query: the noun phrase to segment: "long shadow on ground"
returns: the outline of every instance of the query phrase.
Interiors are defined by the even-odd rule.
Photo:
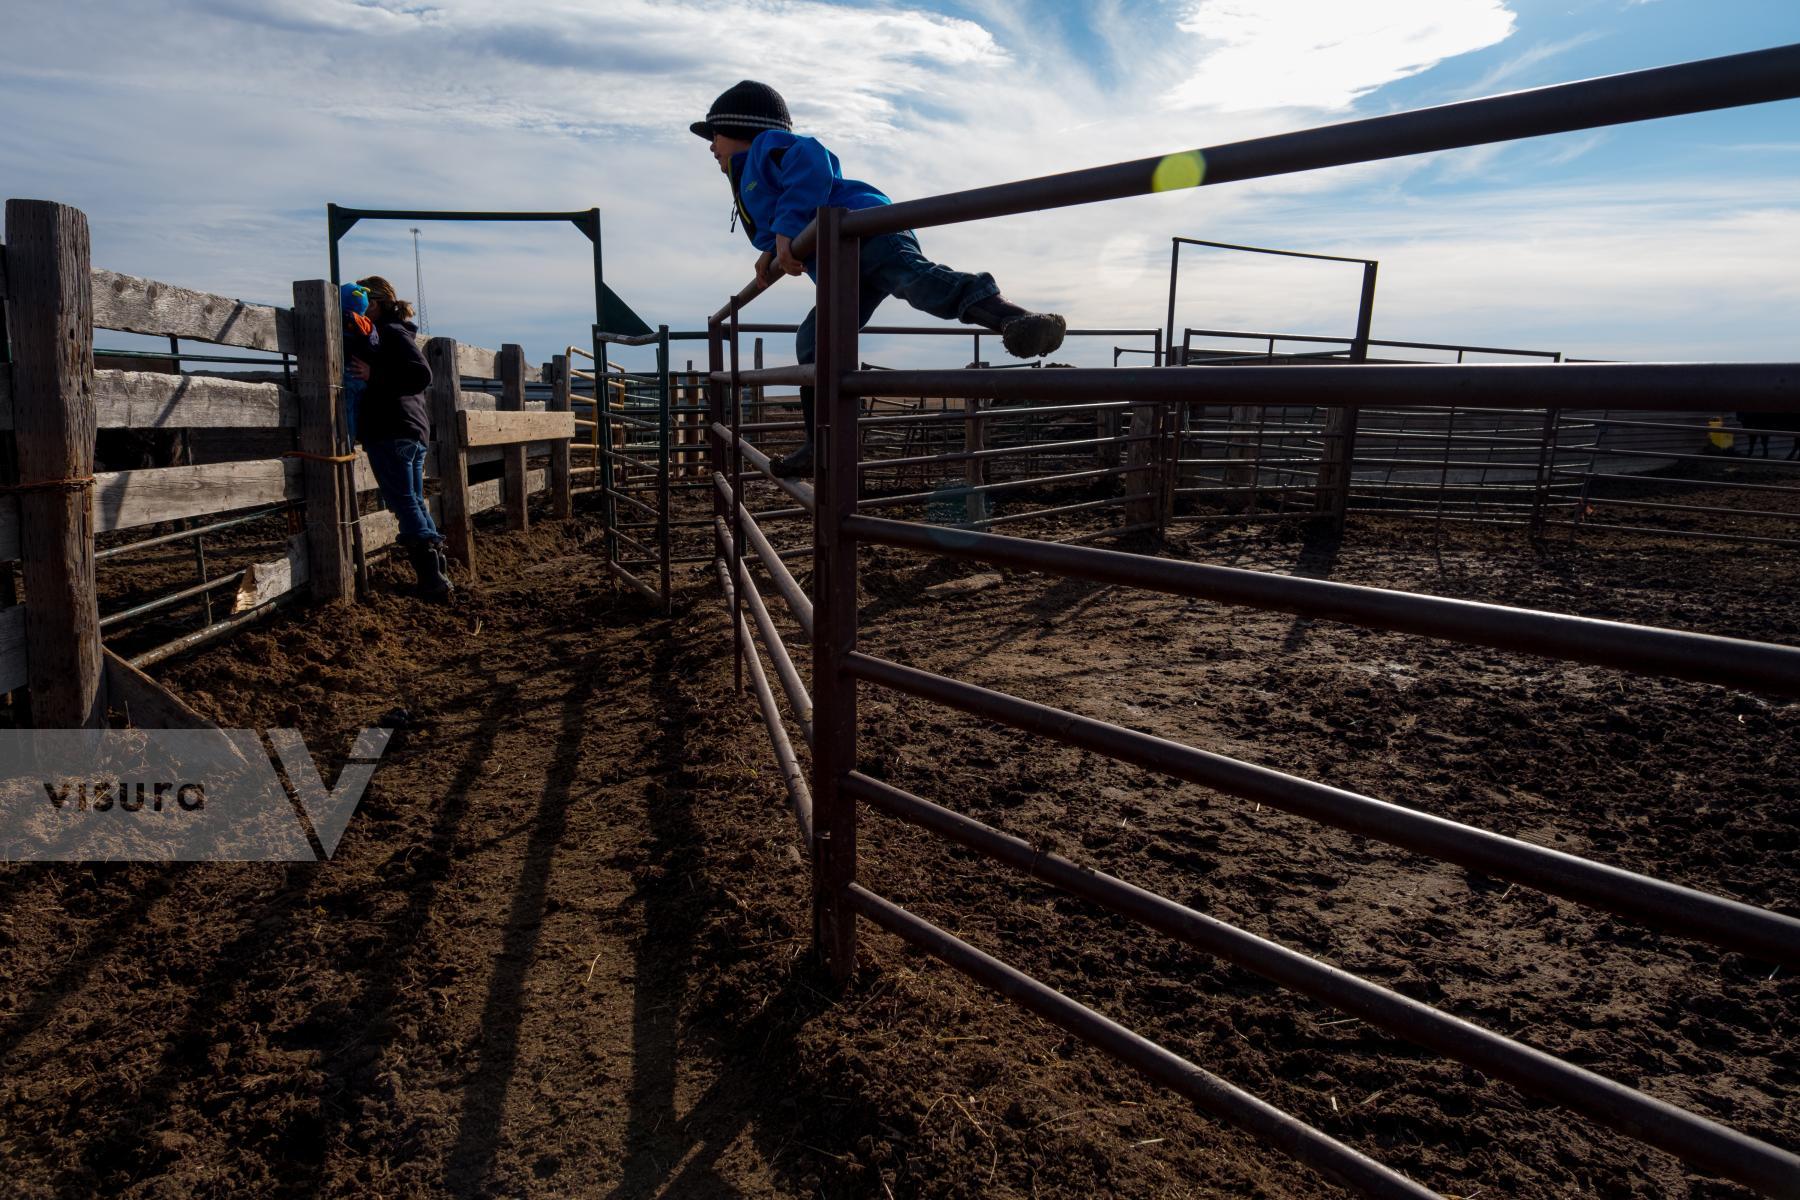
[[[498,956],[480,1022],[483,1037],[478,1064],[465,1090],[467,1100],[445,1172],[444,1186],[457,1196],[489,1195],[503,1113],[518,1060],[520,1019],[526,980],[542,934],[542,919],[554,856],[567,830],[573,785],[580,766],[584,734],[592,729],[586,712],[599,680],[602,654],[594,653],[583,659],[576,670],[578,682],[565,693],[556,750],[545,780],[505,928],[504,944]]]
[[[818,1195],[818,1182],[796,1150],[804,1141],[810,1151],[831,1158],[857,1133],[879,1128],[874,1117],[849,1121],[862,1102],[822,1095],[802,1065],[796,1039],[810,1021],[833,1006],[827,982],[804,951],[787,958],[785,973],[756,975],[756,998],[750,1002],[718,973],[743,960],[768,965],[755,951],[765,933],[731,921],[745,906],[728,888],[723,863],[715,865],[708,840],[742,837],[723,812],[703,821],[694,808],[709,787],[691,765],[690,730],[719,715],[697,705],[682,677],[684,650],[666,638],[654,652],[650,685],[665,704],[658,737],[649,748],[666,782],[645,794],[649,838],[638,897],[645,909],[634,969],[633,1068],[624,1173],[607,1200],[639,1200],[652,1195],[726,1197],[743,1195],[736,1166],[721,1166],[721,1156],[746,1137],[778,1189],[797,1195]],[[680,1087],[685,1070],[689,1079],[710,1072],[712,1080],[698,1096],[684,1100]],[[791,924],[776,941],[802,949],[805,940]],[[781,898],[780,921],[798,923]],[[761,1194],[768,1183],[741,1181]],[[742,697],[719,697],[737,705]]]
[[[351,1002],[319,1005],[307,1021],[282,1038],[288,1048],[320,1051],[324,1081],[315,1116],[296,1111],[279,1133],[281,1161],[293,1174],[283,1180],[286,1190],[305,1196],[321,1191],[335,1119],[344,1142],[354,1145],[357,1098],[375,1082],[380,1048],[392,1039],[395,992],[441,885],[450,873],[455,837],[468,811],[467,790],[481,776],[516,689],[490,677],[470,694],[492,700],[441,803],[421,853],[409,856],[395,887],[409,897],[403,909],[387,922],[374,949],[360,942],[345,950],[359,959],[348,968],[366,979],[365,987]],[[59,1189],[70,1194],[116,1190],[143,1176],[164,1153],[155,1144],[156,1131],[174,1096],[195,1074],[233,1005],[258,982],[281,969],[282,955],[270,949],[290,942],[302,913],[307,913],[326,864],[303,863],[290,866],[272,896],[239,921],[243,931],[212,956],[184,1020],[165,1040],[165,1048],[151,1078],[125,1096],[126,1111],[103,1119],[111,1130],[88,1144],[59,1180]],[[484,676],[473,661],[466,666],[472,679]]]

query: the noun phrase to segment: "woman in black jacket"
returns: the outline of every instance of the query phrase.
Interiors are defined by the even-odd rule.
[[[370,293],[369,316],[375,327],[373,362],[354,357],[346,364],[350,375],[367,381],[367,387],[358,405],[357,432],[388,508],[395,513],[399,526],[398,543],[405,549],[415,570],[421,595],[434,600],[447,599],[452,590],[442,536],[434,525],[423,492],[424,465],[431,429],[425,393],[431,383],[431,372],[414,338],[417,332],[411,304],[398,298],[391,283],[378,275],[356,281]]]

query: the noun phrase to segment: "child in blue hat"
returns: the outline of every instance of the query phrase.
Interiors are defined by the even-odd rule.
[[[379,336],[367,313],[370,301],[368,289],[359,284],[348,282],[340,286],[340,298],[343,317],[343,356],[344,364],[343,393],[347,427],[352,445],[355,444],[357,406],[367,387],[367,381],[352,372],[353,359],[372,364],[377,357]]]
[[[714,157],[730,181],[735,203],[733,218],[761,253],[756,265],[757,278],[771,283],[777,271],[792,275],[814,270],[793,256],[790,244],[822,206],[862,209],[892,203],[887,196],[864,182],[843,178],[837,157],[814,138],[795,135],[785,100],[770,86],[746,79],[717,97],[704,120],[691,124],[690,131],[709,141]],[[866,325],[882,300],[893,294],[933,316],[973,324],[1000,334],[1007,352],[1028,359],[1054,352],[1063,342],[1067,324],[1061,315],[1031,312],[1003,298],[991,274],[961,273],[924,258],[914,232],[904,231],[865,239],[861,245],[859,326]],[[813,464],[814,388],[800,388],[807,437],[799,449],[771,464],[776,475],[811,475]],[[796,355],[800,364],[814,363],[816,348],[816,309],[807,316],[796,334]]]

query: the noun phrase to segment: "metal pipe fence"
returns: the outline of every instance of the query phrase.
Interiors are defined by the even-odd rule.
[[[859,419],[864,500],[882,507],[913,504],[922,520],[966,527],[997,518],[992,503],[1004,495],[1009,510],[1003,520],[1025,520],[1034,500],[1023,481],[1036,479],[1048,488],[1082,484],[1093,490],[1127,472],[1114,471],[1124,454],[1152,458],[1152,435],[1135,435],[1123,426],[1132,405],[1048,405],[1019,401],[991,405],[979,397],[950,399],[923,392],[903,391],[865,396]],[[737,401],[747,417],[734,426],[757,451],[773,456],[798,444],[802,429],[793,396],[771,394],[769,389],[810,384],[816,374],[811,366],[762,367],[759,337],[754,367],[738,369],[735,388],[748,388]],[[993,334],[948,326],[869,326],[862,331],[871,335],[970,338],[974,358],[967,369],[1010,370],[1043,362],[991,367],[980,360],[981,339]],[[1160,357],[1162,331],[1148,328],[1076,328],[1066,337],[1146,337]],[[1096,499],[1095,507],[1130,506],[1142,501],[1142,489],[1123,487]],[[791,333],[796,325],[739,322],[737,333]],[[1068,510],[1053,500],[1039,507],[1038,516],[1055,517]],[[858,362],[859,368],[877,375],[890,370]],[[740,296],[720,314],[726,323]],[[1075,480],[1084,469],[1095,473]]]
[[[565,353],[594,362],[594,372],[571,369],[571,375],[594,383],[593,419],[590,423],[594,483],[587,490],[600,494],[607,572],[667,613],[672,603],[673,571],[678,555],[673,524],[674,456],[681,444],[675,440],[674,394],[669,329],[665,324],[649,334],[617,333],[594,327],[591,350],[569,345]],[[628,372],[608,362],[609,345],[652,347],[655,367],[647,372]],[[628,509],[650,517],[651,543],[632,536],[621,514]],[[648,580],[639,573],[652,572]],[[636,552],[627,556],[625,546]]]
[[[1630,529],[1675,538],[1739,538],[1765,544],[1800,543],[1800,504],[1789,512],[1742,501],[1707,503],[1709,492],[1781,492],[1790,488],[1779,480],[1800,471],[1800,441],[1795,430],[1746,410],[1718,416],[1699,409],[1660,420],[1621,418],[1608,409],[1499,409],[1472,403],[1439,407],[1361,407],[1348,451],[1349,476],[1341,482],[1345,512],[1396,514],[1420,506],[1415,493],[1434,492],[1433,519],[1442,522],[1482,522],[1508,508],[1528,505],[1537,511],[1534,533],[1547,533],[1553,509],[1571,532],[1625,528],[1594,517],[1614,508],[1688,514],[1684,519]],[[1330,449],[1343,434],[1327,427],[1329,408],[1269,404],[1187,405],[1174,416],[1169,464],[1173,521],[1209,520],[1222,513],[1249,516],[1312,512],[1322,507],[1316,483],[1326,472]],[[1370,344],[1463,352],[1536,357],[1551,363],[1564,361],[1561,352],[1375,340]],[[1263,365],[1293,366],[1293,356],[1270,359],[1277,340],[1324,341],[1319,335],[1184,329],[1184,337],[1199,333],[1266,340]],[[1245,361],[1237,358],[1192,359],[1182,346],[1176,362],[1211,370]],[[1556,498],[1567,491],[1582,491],[1584,504],[1565,507]]]
[[[793,248],[817,263],[817,477],[811,485],[772,480],[814,515],[810,600],[767,545],[742,495],[771,465],[744,435],[740,370],[726,370],[727,340],[746,329],[737,316],[766,286],[750,283],[709,320],[707,374],[716,564],[741,652],[811,854],[814,946],[837,981],[850,979],[861,918],[890,931],[1233,1123],[1364,1194],[1424,1196],[1432,1192],[900,908],[858,882],[859,805],[873,806],[1182,940],[1208,948],[1286,985],[1676,1156],[1695,1168],[1776,1196],[1800,1193],[1800,1156],[1375,985],[870,779],[858,770],[858,688],[881,687],[1375,838],[1768,962],[1800,966],[1800,920],[1511,838],[858,651],[858,547],[879,544],[1050,574],[1291,612],[1450,641],[1800,697],[1800,649],[1589,618],[1266,574],[860,515],[865,398],[899,395],[1077,405],[1102,399],[1135,406],[1169,458],[1181,459],[1180,416],[1215,406],[1292,407],[1324,415],[1304,436],[1341,447],[1320,459],[1315,491],[1353,490],[1355,417],[1378,411],[1445,414],[1437,445],[1454,447],[1457,415],[1475,412],[1505,437],[1493,414],[1518,413],[1557,434],[1563,413],[1788,412],[1800,411],[1800,364],[1750,364],[1322,365],[1040,370],[860,370],[857,315],[860,239],[875,234],[1154,192],[1176,164],[1185,185],[1205,185],[1800,96],[1800,45],[1515,94],[852,212],[823,208]],[[808,804],[761,660],[789,658],[773,621],[745,622],[739,604],[766,610],[746,544],[776,576],[778,592],[811,633],[811,688],[795,677],[789,702],[811,706]],[[1576,504],[1586,504],[1604,461],[1596,444],[1557,445],[1543,438],[1517,524],[1535,525],[1567,456],[1590,456]],[[1168,496],[1176,480],[1149,461],[1145,497]],[[1443,478],[1431,485],[1442,508],[1451,489]]]

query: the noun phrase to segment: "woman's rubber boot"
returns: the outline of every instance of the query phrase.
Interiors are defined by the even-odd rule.
[[[438,571],[444,578],[449,589],[454,592],[454,583],[451,577],[450,561],[446,552],[444,539],[440,538],[427,543],[432,552],[435,559]]]
[[[964,323],[971,323],[1001,334],[1003,345],[1011,355],[1021,358],[1035,358],[1050,354],[1061,347],[1066,331],[1066,321],[1061,315],[1031,312],[997,295],[971,306],[961,318]]]
[[[425,542],[415,542],[407,546],[408,555],[416,575],[419,594],[422,598],[436,602],[441,602],[448,599],[452,590],[451,581],[441,569],[433,545]]]

